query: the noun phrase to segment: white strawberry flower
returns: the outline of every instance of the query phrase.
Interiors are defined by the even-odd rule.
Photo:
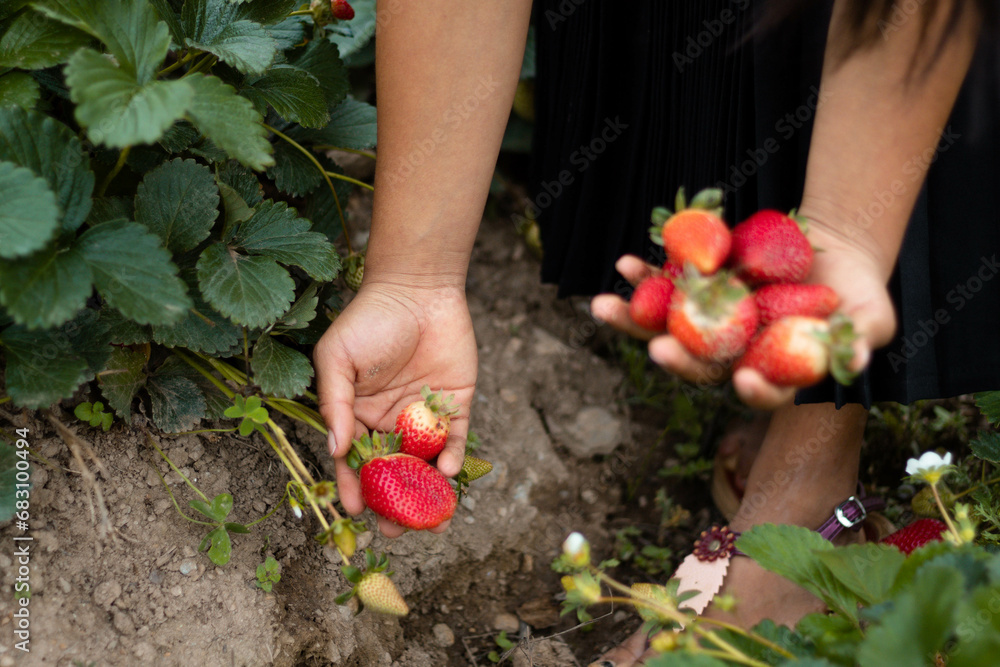
[[[912,458],[908,460],[906,467],[906,473],[910,476],[934,485],[946,474],[956,469],[952,464],[952,453],[946,453],[942,456],[932,451],[927,451],[918,459]]]

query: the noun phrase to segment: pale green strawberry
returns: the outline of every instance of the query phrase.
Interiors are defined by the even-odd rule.
[[[343,274],[342,274],[345,282],[349,288],[356,292],[359,290],[363,280],[365,261],[365,254],[363,250],[362,252],[349,255],[346,259]]]
[[[376,612],[396,616],[406,616],[409,611],[407,604],[390,578],[381,572],[369,572],[363,576],[361,580],[355,587],[354,591],[358,598],[365,606]]]

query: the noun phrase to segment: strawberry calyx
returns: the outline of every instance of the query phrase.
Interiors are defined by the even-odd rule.
[[[716,319],[724,319],[732,314],[736,304],[750,295],[749,289],[730,272],[723,270],[709,276],[702,275],[694,266],[689,263],[685,266],[683,276],[674,280],[676,285],[697,307],[700,313],[709,318]]]
[[[716,188],[706,188],[697,193],[690,203],[686,202],[685,190],[682,185],[678,190],[675,200],[675,210],[673,211],[661,206],[656,207],[652,210],[651,219],[652,225],[649,229],[651,242],[663,246],[663,229],[676,214],[686,210],[702,210],[713,214],[721,218],[723,214],[722,202],[723,196],[723,190]]]
[[[391,615],[404,616],[408,613],[409,609],[395,585],[389,578],[394,572],[388,571],[389,562],[386,554],[376,555],[371,548],[365,550],[365,566],[363,570],[352,565],[345,565],[341,569],[348,582],[352,584],[352,588],[335,599],[336,604],[343,605],[355,595],[364,606],[369,606],[375,611]]]
[[[427,407],[433,414],[441,416],[451,416],[457,414],[459,410],[458,406],[452,405],[455,395],[444,396],[443,391],[439,392],[433,392],[428,385],[424,385],[421,390],[421,395],[424,399]]]
[[[365,434],[359,439],[352,440],[352,449],[347,457],[347,463],[353,469],[357,470],[367,463],[375,459],[398,453],[401,445],[401,436],[395,433],[383,433],[375,430],[371,435]]]
[[[829,318],[829,333],[816,334],[828,345],[830,354],[830,373],[839,384],[850,385],[860,372],[849,369],[855,355],[853,343],[858,339],[858,335],[854,328],[853,321],[845,314],[837,312]]]

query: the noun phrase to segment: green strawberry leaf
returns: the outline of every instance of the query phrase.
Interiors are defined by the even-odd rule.
[[[225,522],[224,526],[228,532],[240,534],[248,534],[252,531],[243,524],[232,522]]]
[[[269,326],[288,309],[294,298],[294,282],[286,269],[282,268],[272,257],[242,255],[220,243],[216,243],[205,249],[198,261],[198,278],[202,293],[208,302],[222,314],[245,326],[263,328]]]
[[[44,247],[58,228],[59,210],[53,193],[44,179],[37,176],[30,170],[10,162],[0,161],[0,190],[4,195],[4,205],[0,210],[0,258],[7,259],[25,256]]]
[[[1000,391],[991,391],[989,392],[983,392],[975,394],[975,400],[976,404],[990,423],[996,426],[1000,426]]]
[[[0,39],[0,68],[13,68],[25,70],[42,69],[63,63],[78,49],[89,44],[92,40],[87,34],[60,22],[48,18],[34,11],[26,10],[11,21]]]
[[[29,109],[33,107],[40,97],[40,86],[32,76],[23,72],[11,72],[0,77],[0,108],[7,107],[15,107]]]
[[[266,171],[267,177],[273,180],[275,185],[280,191],[296,197],[302,197],[313,192],[321,185],[325,183],[324,177],[309,158],[300,151],[286,142],[281,142],[275,146],[274,158],[276,163]],[[326,156],[315,154],[316,159],[327,169],[331,171],[332,163]]]
[[[217,174],[220,184],[229,185],[251,208],[263,202],[263,189],[255,173],[246,167],[234,161],[229,161],[218,168]]]
[[[290,16],[279,23],[267,27],[267,31],[270,36],[276,40],[280,51],[286,51],[293,48],[297,45],[302,44],[306,39],[307,30],[311,27],[312,22],[308,17],[302,16]]]
[[[318,297],[317,298],[318,284],[312,283],[299,297],[278,323],[278,327],[283,330],[290,330],[307,328],[317,315]]]
[[[286,121],[298,123],[304,127],[321,128],[328,122],[329,116],[323,90],[315,77],[304,70],[288,65],[275,65],[265,75],[250,82],[249,87],[242,90],[241,94],[250,99],[261,114],[265,114],[269,104]]]
[[[145,365],[148,359],[147,353],[142,350],[125,347],[115,347],[104,371],[100,373],[98,377],[101,388],[101,392],[117,415],[127,423],[131,421],[131,403],[138,391],[146,383]]]
[[[252,359],[253,380],[267,394],[284,398],[294,398],[303,394],[307,388],[314,373],[309,359],[303,354],[278,342],[273,336],[265,334],[260,337],[254,347]]]
[[[329,41],[338,46],[342,57],[347,58],[360,52],[374,37],[377,23],[376,16],[376,0],[352,0],[351,5],[355,11],[355,16],[352,20],[339,22],[329,29]]]
[[[95,143],[117,148],[156,142],[186,112],[194,96],[194,92],[186,80],[151,81],[144,84],[138,83],[132,74],[117,66],[100,53],[91,49],[81,49],[71,57],[66,69],[66,79],[72,99],[77,105],[75,117],[87,130],[87,136]]]
[[[0,262],[0,302],[16,322],[33,329],[58,326],[74,317],[84,306],[93,289],[91,272],[81,252],[76,248],[62,249],[54,244],[27,257],[7,262]]]
[[[179,45],[184,43],[185,33],[180,21],[179,13],[172,8],[170,4],[171,0],[150,0],[150,3],[156,13],[157,17],[167,25],[174,43]]]
[[[104,222],[117,221],[126,221],[134,219],[133,203],[131,198],[121,197],[101,197],[94,198],[92,207],[86,222],[91,228]]]
[[[817,553],[816,556],[842,585],[846,587],[864,604],[870,606],[885,601],[906,558],[896,547],[874,543],[847,546]]]
[[[323,233],[331,242],[336,240],[344,233],[337,204],[330,189],[325,185],[321,188],[316,189],[305,201],[300,210],[303,217],[311,221],[313,231]],[[332,181],[340,203],[340,210],[349,222],[350,218],[346,205],[349,199],[353,186],[341,180]],[[342,168],[330,164],[326,169],[338,173],[343,173]]]
[[[127,318],[115,309],[104,307],[100,312],[100,320],[107,324],[111,334],[110,342],[119,345],[135,345],[150,342],[152,338],[151,327],[140,325]]]
[[[964,593],[962,573],[947,567],[932,565],[921,570],[914,579],[912,587],[895,598],[892,608],[882,616],[878,624],[868,629],[866,637],[859,647],[856,659],[860,667],[910,667],[927,663],[928,658],[943,648],[953,630],[953,620]]]
[[[38,0],[31,5],[50,17],[96,37],[106,45],[121,69],[140,85],[148,83],[154,78],[168,51],[171,36],[167,27],[159,18],[150,3],[145,0],[102,0],[98,3],[91,0]]]
[[[340,57],[337,46],[330,42],[318,39],[310,42],[299,57],[292,62],[295,67],[312,75],[318,82],[325,100],[327,109],[334,107],[345,99],[350,89],[347,71]]]
[[[91,207],[91,196],[95,181],[93,172],[89,168],[89,159],[76,135],[68,127],[41,113],[12,108],[0,109],[0,160],[6,160],[29,169],[36,175],[45,179],[54,193],[61,212],[61,227],[64,232],[74,232],[87,217]]]
[[[251,20],[239,18],[239,7],[228,0],[186,0],[181,13],[181,23],[187,36],[185,45],[214,54],[223,62],[246,74],[263,74],[273,63],[278,51],[278,44],[261,24]]]
[[[994,431],[980,431],[977,438],[973,439],[969,444],[972,452],[976,457],[996,464],[1000,464],[1000,432]]]
[[[339,147],[359,150],[373,147],[376,143],[376,108],[369,104],[348,97],[332,111],[327,125],[321,129],[297,133],[296,138],[302,137],[309,143],[334,145]]]
[[[263,117],[254,108],[250,101],[238,95],[233,87],[225,84],[216,77],[194,74],[183,79],[194,88],[195,96],[188,113],[191,121],[201,132],[230,156],[252,169],[261,170],[274,164],[273,148],[266,137],[267,133],[263,125]]]
[[[86,361],[90,372],[88,380],[104,369],[112,352],[110,323],[103,319],[97,311],[90,309],[84,309],[71,321],[61,326],[60,330],[68,339],[72,350]]]
[[[310,222],[298,217],[296,211],[283,203],[268,200],[261,204],[254,216],[239,226],[234,242],[253,255],[264,255],[284,264],[298,266],[316,280],[329,281],[335,278],[340,268],[340,260],[334,248],[321,233],[309,231]]]
[[[69,398],[81,384],[93,376],[86,360],[74,352],[71,340],[63,331],[53,329],[31,332],[19,325],[14,325],[0,332],[0,344],[6,360],[6,390],[17,406],[33,409],[46,407],[64,398]]]
[[[197,385],[192,380],[181,376],[155,373],[147,379],[147,387],[151,400],[152,419],[158,428],[167,433],[173,433],[190,430],[206,415],[206,401]]]
[[[167,249],[174,253],[191,250],[208,237],[218,215],[219,192],[212,174],[209,168],[194,161],[177,158],[168,162],[147,173],[138,187],[135,199],[135,219],[160,237]]]
[[[159,239],[137,223],[122,221],[112,221],[93,227],[80,237],[77,244],[93,274],[98,291],[108,304],[140,324],[170,324],[178,322],[192,305],[186,287],[177,275],[178,271],[169,254],[162,246]]]
[[[195,305],[179,322],[171,326],[158,325],[153,327],[153,341],[169,347],[180,347],[209,354],[219,354],[226,353],[239,343],[241,329],[230,320],[219,313],[206,302],[201,299],[200,295],[195,294]]]
[[[238,4],[237,18],[249,20],[265,25],[277,23],[286,18],[288,14],[301,4],[301,0],[277,0],[249,2],[245,0],[242,4]]]
[[[17,464],[20,458],[18,449],[0,439],[0,522],[5,522],[12,519],[17,508],[15,503],[18,499],[16,495],[17,487]],[[31,472],[29,466],[29,490],[31,483]]]
[[[204,396],[206,403],[206,417],[212,419],[223,419],[225,409],[230,406],[230,399],[206,378],[177,356],[170,356],[157,370],[158,377],[177,376],[187,378],[195,384]]]

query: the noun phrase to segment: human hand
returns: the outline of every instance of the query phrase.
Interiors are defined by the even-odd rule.
[[[449,441],[437,460],[438,469],[449,478],[460,472],[464,457],[470,407],[477,375],[477,350],[471,320],[462,288],[419,288],[384,282],[366,282],[353,300],[335,320],[315,348],[314,357],[317,374],[319,409],[330,430],[330,453],[335,457],[338,490],[343,507],[354,516],[365,509],[356,473],[347,466],[346,457],[351,448],[351,440],[371,430],[392,431],[398,413],[408,404],[421,399],[420,390],[425,384],[454,396],[460,412],[452,417]],[[405,529],[379,516],[380,531],[391,538],[402,534]],[[432,531],[443,532],[450,522],[445,522]]]
[[[868,363],[872,350],[887,344],[895,331],[895,316],[886,285],[889,270],[880,264],[878,256],[869,252],[864,245],[835,232],[813,218],[810,227],[809,238],[811,243],[823,251],[816,253],[811,272],[806,282],[826,284],[837,292],[841,299],[840,311],[851,317],[858,337],[854,344],[855,357],[850,369],[860,372]],[[663,368],[692,382],[703,384],[717,384],[727,379],[731,373],[726,365],[697,360],[672,336],[655,334],[636,325],[628,315],[628,304],[621,297],[605,294],[593,298],[592,309],[594,316],[635,337],[650,341],[649,348],[650,357]],[[771,410],[794,400],[795,388],[775,386],[754,370],[744,367],[731,376],[736,392],[746,404],[754,408]],[[624,256],[615,264],[619,272],[634,285],[660,270],[643,262],[636,256]]]

